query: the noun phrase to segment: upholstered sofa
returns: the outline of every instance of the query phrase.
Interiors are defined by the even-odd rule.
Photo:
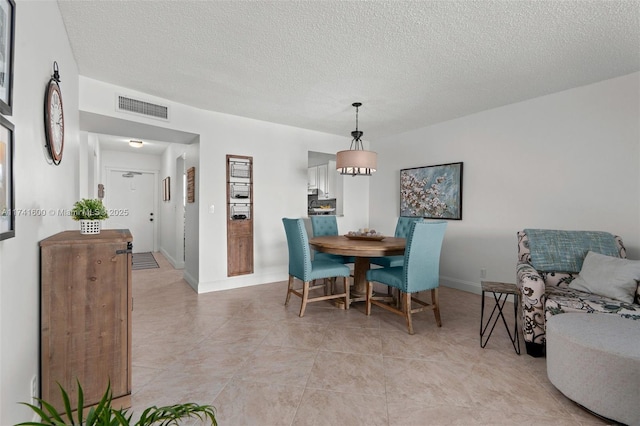
[[[546,320],[552,316],[563,313],[576,312],[617,315],[630,320],[640,320],[640,290],[638,286],[640,261],[626,261],[626,251],[621,238],[605,232],[526,229],[517,233],[518,241],[517,283],[520,292],[520,300],[522,311],[522,327],[527,353],[532,356],[545,356],[545,336]],[[585,288],[583,276],[587,276],[587,271],[583,270],[583,261],[585,269],[590,268],[591,276],[595,273],[600,278],[596,288]],[[625,269],[627,283],[624,288],[625,296],[619,296],[620,269],[611,269],[607,265],[612,263]],[[592,259],[602,259],[609,264],[602,266]],[[632,271],[629,279],[629,266]],[[589,256],[588,265],[585,260]],[[611,271],[608,275],[601,275]]]

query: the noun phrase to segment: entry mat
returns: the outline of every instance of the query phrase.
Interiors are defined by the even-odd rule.
[[[133,260],[132,267],[133,270],[137,270],[148,269],[159,268],[159,266],[151,252],[144,252],[142,253],[133,253],[132,256]]]

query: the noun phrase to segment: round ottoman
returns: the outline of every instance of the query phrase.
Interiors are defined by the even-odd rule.
[[[640,425],[640,322],[611,314],[564,313],[553,316],[546,321],[546,340],[547,374],[551,383],[569,398],[593,412],[604,417],[629,425]]]

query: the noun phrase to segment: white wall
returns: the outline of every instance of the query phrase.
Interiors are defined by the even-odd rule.
[[[184,249],[179,248],[183,241],[182,209],[183,197],[182,192],[183,170],[176,170],[176,161],[184,155],[186,158],[187,145],[179,144],[170,144],[162,155],[161,177],[160,175],[161,180],[170,176],[170,200],[166,201],[160,201],[160,208],[158,217],[160,234],[159,236],[160,244],[160,250],[170,263],[177,269],[184,268],[184,264],[183,255]]]
[[[287,276],[287,247],[281,219],[285,217],[303,217],[307,215],[307,173],[308,151],[333,152],[343,149],[350,142],[349,138],[237,117],[230,117],[217,123],[210,129],[216,132],[212,138],[201,133],[201,189],[202,205],[200,210],[201,218],[201,270],[199,292],[284,280]],[[253,156],[254,232],[254,274],[230,278],[226,277],[226,194],[225,190],[226,154]],[[368,223],[368,179],[360,177],[346,179],[345,192],[344,216],[337,219],[340,230],[354,229],[359,225]],[[207,212],[211,204],[215,205],[215,216]]]
[[[106,178],[107,168],[127,170],[143,172],[154,172],[159,173],[161,168],[161,157],[157,155],[153,155],[140,153],[131,153],[119,151],[107,150],[102,147],[101,154],[101,160],[102,176]],[[105,186],[105,195],[107,190]]]
[[[207,253],[212,241],[202,239],[200,235],[201,223],[200,209],[201,201],[202,186],[207,185],[206,181],[201,180],[200,155],[200,143],[196,143],[188,146],[185,155],[185,171],[188,171],[191,167],[195,167],[195,200],[192,202],[186,201],[185,212],[185,260],[184,277],[189,284],[198,292],[200,284],[199,278],[201,273],[200,266],[202,264],[206,265],[208,261]],[[205,257],[203,262],[200,262],[201,253]]]
[[[463,221],[449,221],[441,259],[442,282],[448,285],[479,292],[481,268],[487,268],[487,280],[515,282],[516,231],[526,228],[539,228],[607,231],[621,236],[632,259],[640,259],[640,103],[639,72],[625,76],[487,111],[376,141],[372,145],[379,154],[379,167],[371,182],[370,226],[392,233],[399,211],[399,169],[464,161],[463,200]]]
[[[187,244],[184,277],[199,292],[219,290],[286,279],[287,247],[281,221],[281,217],[302,217],[307,215],[307,173],[308,151],[334,153],[349,146],[349,135],[339,136],[202,110],[87,78],[80,77],[80,109],[86,112],[124,119],[199,135],[199,144],[190,145],[186,157],[187,167],[196,166],[196,202],[187,206]],[[226,154],[253,156],[254,164],[254,274],[227,278],[226,227]],[[366,226],[369,220],[368,177],[344,178],[344,217],[338,218],[340,229],[345,231]],[[113,107],[116,94],[170,106],[171,116],[168,122],[116,112]],[[209,213],[212,204],[216,213]]]
[[[79,141],[78,86],[78,72],[56,2],[46,1],[39,2],[18,0],[16,7],[15,46],[15,61],[13,73],[13,115],[5,117],[15,125],[15,201],[17,209],[41,209],[45,211],[71,208],[78,197],[78,145]],[[16,237],[0,242],[0,425],[9,425],[32,419],[31,411],[17,402],[30,400],[30,380],[39,370],[39,241],[62,230],[77,229],[77,224],[68,217],[49,215],[43,216],[19,215],[16,219]],[[63,158],[59,166],[51,165],[44,148],[43,105],[44,91],[51,75],[54,60],[58,62],[60,72],[65,121],[65,136]]]

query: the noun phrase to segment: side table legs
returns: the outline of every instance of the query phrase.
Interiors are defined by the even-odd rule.
[[[516,353],[520,354],[519,334],[517,328],[518,296],[517,289],[513,292],[501,292],[491,288],[483,282],[481,306],[480,337],[481,348],[484,348],[489,340],[499,318],[501,318]],[[504,316],[503,306],[511,293],[514,297],[514,322],[513,331],[511,331]],[[495,303],[487,321],[484,323],[485,295],[486,290],[492,293]],[[491,327],[487,334],[489,326]]]

